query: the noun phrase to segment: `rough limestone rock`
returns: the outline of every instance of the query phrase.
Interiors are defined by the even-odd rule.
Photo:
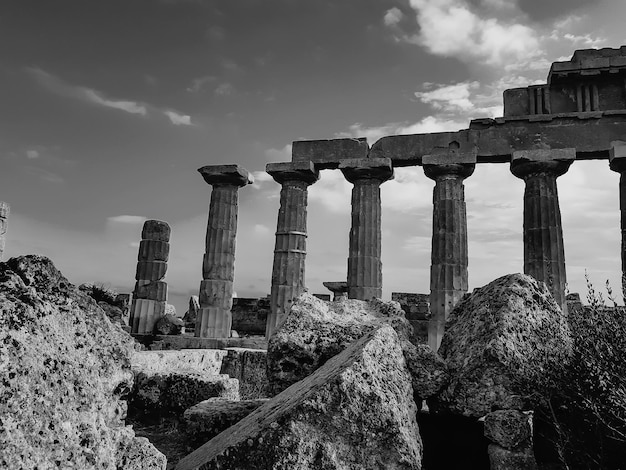
[[[123,314],[122,309],[114,305],[108,304],[110,303],[103,301],[96,303],[105,313],[111,321],[111,322],[116,323],[123,325]]]
[[[484,433],[487,438],[505,449],[513,449],[530,446],[532,434],[532,413],[513,410],[498,410],[486,415],[484,423]]]
[[[490,463],[490,470],[538,470],[537,464],[532,449],[528,448],[520,451],[512,451],[493,444],[488,445],[488,452]]]
[[[208,349],[185,349],[183,350],[136,351],[133,354],[131,358],[131,367],[135,373],[142,372],[147,374],[168,373],[174,370],[182,370],[195,371],[200,374],[207,375],[219,375],[224,358],[228,352],[224,350]]]
[[[177,335],[181,333],[182,328],[184,324],[183,320],[170,314],[166,314],[157,321],[155,327],[157,334],[166,335]]]
[[[201,445],[244,418],[259,407],[267,402],[268,398],[247,400],[234,401],[221,398],[211,398],[191,407],[184,412],[185,432],[189,438],[189,443],[194,447]]]
[[[112,324],[93,299],[70,284],[46,257],[22,256],[0,264],[0,397],[0,468],[19,469],[79,468],[84,469],[125,468],[165,469],[166,459],[152,445],[136,437],[131,427],[125,425],[126,402],[120,396],[132,387],[130,356],[133,349],[132,339],[117,326]]]
[[[297,470],[312,469],[420,469],[422,448],[416,417],[417,408],[412,398],[411,380],[397,335],[391,327],[383,326],[362,337],[303,380],[294,384],[243,419],[180,461],[176,468],[180,470],[203,469],[223,469],[238,470],[271,469]]]
[[[529,276],[521,274],[511,274],[500,278],[466,296],[453,311],[446,324],[446,330],[438,353],[446,362],[451,374],[450,384],[430,404],[432,409],[479,418],[497,409],[531,410],[536,406],[538,398],[556,387],[571,357],[572,341],[567,321],[546,287]]]
[[[397,302],[386,302],[376,299],[369,301],[354,300],[347,298],[332,302],[325,302],[305,292],[294,303],[289,314],[271,337],[268,345],[267,362],[267,372],[271,391],[275,394],[307,376],[321,366],[329,359],[345,349],[349,344],[371,331],[385,325],[391,326],[397,333],[410,371],[413,378],[413,388],[418,402],[435,394],[446,384],[448,378],[445,363],[432,351],[427,347],[418,349],[410,341],[412,328]]]
[[[153,417],[182,415],[186,409],[200,402],[213,397],[220,397],[235,400],[239,400],[239,385],[237,380],[222,374],[212,376],[199,373],[195,371],[173,370],[168,372],[160,373],[145,372],[141,371],[135,373],[134,387],[129,397],[129,405],[134,413],[147,414]]]
[[[229,348],[226,355],[223,359],[221,372],[239,380],[239,389],[242,400],[270,397],[270,393],[266,370],[266,363],[267,351],[265,350],[242,348]]]

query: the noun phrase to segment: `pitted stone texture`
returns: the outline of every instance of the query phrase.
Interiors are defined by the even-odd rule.
[[[179,462],[177,470],[204,469],[322,469],[376,469],[387,468],[411,470],[421,468],[422,445],[416,420],[416,407],[411,397],[411,382],[397,334],[390,326],[383,326],[362,337],[307,378],[293,385]]]
[[[249,399],[264,398],[270,396],[269,387],[266,370],[266,363],[267,351],[265,350],[242,348],[229,348],[225,357],[223,358],[221,372],[239,380],[239,388],[241,399]]]
[[[175,369],[168,372],[158,373],[149,373],[142,371],[136,372],[133,390],[129,397],[129,408],[139,414],[148,414],[152,416],[174,416],[181,415],[184,410],[200,402],[213,397],[221,397],[233,400],[239,400],[238,381],[225,375],[209,376],[192,371]]]
[[[500,278],[466,296],[453,311],[446,325],[446,331],[438,352],[446,362],[451,375],[450,384],[430,403],[431,409],[442,410],[471,417],[479,418],[496,409],[528,410],[535,406],[535,397],[551,390],[557,385],[571,357],[572,339],[566,318],[543,283],[523,274],[511,274]]]
[[[165,469],[165,457],[152,446],[135,438],[133,429],[124,425],[126,405],[120,396],[132,387],[130,356],[133,350],[133,340],[117,326],[112,324],[94,300],[69,283],[47,258],[32,255],[12,259],[0,264],[0,376],[3,380],[0,396],[0,467],[14,469],[25,468],[79,468],[83,469],[126,468]],[[142,446],[141,452],[136,451],[138,445]]]
[[[532,435],[532,413],[515,410],[497,410],[486,415],[484,423],[484,432],[485,436],[496,444],[505,449],[514,450],[524,447],[530,447]]]
[[[379,300],[367,301],[345,299],[335,302],[325,302],[305,293],[296,300],[291,312],[268,343],[267,370],[270,389],[274,394],[309,375],[356,340],[375,329],[385,325],[391,326],[397,333],[410,371],[412,375],[415,395],[421,399],[430,396],[443,387],[448,379],[443,362],[434,358],[434,352],[423,350],[418,351],[410,341],[411,328],[397,302],[384,302]],[[427,383],[430,378],[433,382]]]
[[[493,444],[488,445],[488,451],[490,462],[490,470],[537,470],[538,468],[532,449],[526,449],[519,451],[512,451]]]
[[[227,353],[225,350],[211,349],[186,349],[182,350],[142,351],[135,351],[131,357],[131,362],[132,368],[135,373],[143,372],[147,374],[163,374],[175,370],[195,371],[199,374],[209,376],[218,375],[222,366],[222,362]]]
[[[199,403],[184,411],[185,433],[189,438],[189,442],[192,447],[196,447],[208,441],[220,433],[244,418],[259,407],[267,402],[267,398],[233,401],[220,398],[213,398]]]
[[[141,238],[144,240],[152,240],[156,241],[169,242],[170,238],[171,231],[170,227],[166,222],[157,220],[147,220],[144,224],[142,229]]]

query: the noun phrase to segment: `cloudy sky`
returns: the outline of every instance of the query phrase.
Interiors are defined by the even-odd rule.
[[[471,118],[502,116],[501,97],[503,89],[545,81],[551,61],[568,59],[576,49],[626,45],[623,23],[626,2],[611,0],[234,0],[104,0],[3,0],[0,9],[0,199],[12,204],[5,257],[31,253],[48,255],[73,283],[100,282],[122,291],[132,291],[140,227],[146,218],[165,220],[173,227],[168,277],[171,303],[184,312],[187,298],[199,287],[210,190],[196,170],[203,165],[238,163],[254,174],[256,183],[241,190],[235,288],[240,297],[265,296],[269,291],[279,187],[263,172],[267,162],[289,161],[292,140],[366,136],[371,144],[384,135],[466,129]],[[570,290],[584,292],[585,268],[599,288],[607,278],[617,287],[620,275],[618,175],[610,171],[606,161],[576,162],[559,182]],[[522,271],[522,182],[511,175],[507,165],[481,165],[466,182],[469,235],[470,287],[478,287],[503,274]],[[418,168],[397,169],[395,180],[382,185],[384,292],[428,292],[433,182]],[[336,171],[323,171],[321,180],[310,188],[307,283],[311,291],[324,293],[321,281],[346,279],[351,185]]]

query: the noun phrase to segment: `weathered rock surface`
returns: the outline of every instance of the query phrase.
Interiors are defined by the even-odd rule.
[[[176,335],[181,333],[182,328],[184,324],[183,320],[170,314],[166,314],[157,321],[155,327],[157,334],[168,335]]]
[[[490,463],[490,470],[537,470],[538,468],[532,449],[528,448],[520,451],[513,451],[506,449],[494,444],[489,444],[488,451]]]
[[[305,292],[294,303],[289,314],[268,342],[267,370],[270,390],[275,394],[307,376],[321,366],[329,359],[345,349],[351,343],[371,331],[385,325],[391,326],[397,333],[409,369],[413,378],[413,388],[417,400],[430,397],[442,388],[448,379],[445,364],[428,346],[418,348],[410,342],[411,326],[397,302],[386,302],[376,299],[369,301],[343,299],[333,302],[324,302]]]
[[[146,414],[153,418],[160,417],[182,415],[186,409],[200,402],[213,397],[221,397],[233,400],[239,400],[238,381],[225,375],[218,375],[212,376],[198,373],[194,371],[173,370],[168,373],[147,373],[142,371],[135,374],[135,380],[132,392],[129,397],[129,405],[132,409],[133,413]]]
[[[390,326],[382,326],[354,342],[345,350],[329,360],[311,375],[296,383],[180,461],[176,468],[180,470],[201,469],[294,469],[421,469],[421,441],[416,420],[416,406],[412,399],[411,380],[396,332]]]
[[[189,438],[189,443],[194,447],[201,445],[244,418],[259,407],[267,402],[268,398],[235,401],[218,398],[213,398],[199,403],[184,411],[185,432]]]
[[[479,418],[494,410],[502,409],[525,410],[533,409],[537,403],[537,398],[557,386],[571,356],[572,340],[566,318],[544,284],[527,275],[511,274],[500,278],[466,296],[453,311],[446,325],[446,331],[438,352],[446,362],[451,374],[450,384],[430,404],[432,409]]]
[[[14,469],[79,468],[83,469],[122,468],[165,469],[165,457],[147,442],[136,438],[131,427],[125,425],[126,402],[120,396],[133,386],[129,360],[133,345],[132,339],[117,326],[112,324],[93,299],[77,289],[57,270],[49,259],[39,256],[21,256],[0,264],[0,377],[2,381],[0,392],[0,467]]]
[[[262,398],[270,397],[269,384],[266,371],[266,364],[267,350],[240,348],[229,348],[226,355],[223,360],[222,365],[221,372],[239,380],[239,391],[242,400]]]
[[[484,423],[484,433],[487,438],[505,449],[515,449],[521,447],[529,447],[531,443],[532,431],[532,417],[523,412],[515,410],[498,410],[486,415]]]
[[[172,371],[179,370],[194,371],[203,375],[219,375],[221,369],[224,357],[227,355],[227,351],[214,349],[185,349],[180,350],[140,351],[135,351],[131,357],[131,367],[136,373],[143,372],[146,374],[166,374]]]

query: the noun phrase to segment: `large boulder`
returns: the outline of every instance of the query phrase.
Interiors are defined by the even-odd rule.
[[[511,274],[500,278],[466,296],[455,308],[448,319],[444,336],[438,352],[446,362],[451,375],[450,384],[429,403],[432,409],[478,418],[494,410],[530,410],[541,404],[541,398],[559,385],[572,354],[572,340],[566,317],[556,303],[545,285],[529,276],[521,274]]]
[[[241,470],[266,469],[369,469],[390,468],[411,470],[420,469],[422,448],[416,417],[417,410],[411,395],[411,378],[406,366],[398,336],[390,326],[383,326],[362,337],[303,380],[294,384],[179,462],[177,470],[204,469],[237,469]]]
[[[165,457],[146,441],[135,437],[132,427],[125,426],[126,403],[121,396],[133,387],[130,360],[133,344],[132,338],[111,322],[91,297],[75,288],[54,266],[49,259],[39,256],[21,256],[0,264],[0,377],[2,381],[0,392],[0,468],[79,468],[83,469],[120,468],[165,469]]]
[[[267,358],[267,373],[271,391],[275,394],[312,373],[332,357],[344,350],[349,345],[366,334],[385,325],[391,326],[397,333],[407,364],[412,376],[415,396],[418,402],[435,394],[444,386],[447,380],[446,364],[427,346],[416,347],[410,340],[412,328],[398,302],[387,302],[376,299],[369,301],[354,300],[347,298],[332,302],[325,302],[305,292],[294,303],[289,314],[269,340]]]

